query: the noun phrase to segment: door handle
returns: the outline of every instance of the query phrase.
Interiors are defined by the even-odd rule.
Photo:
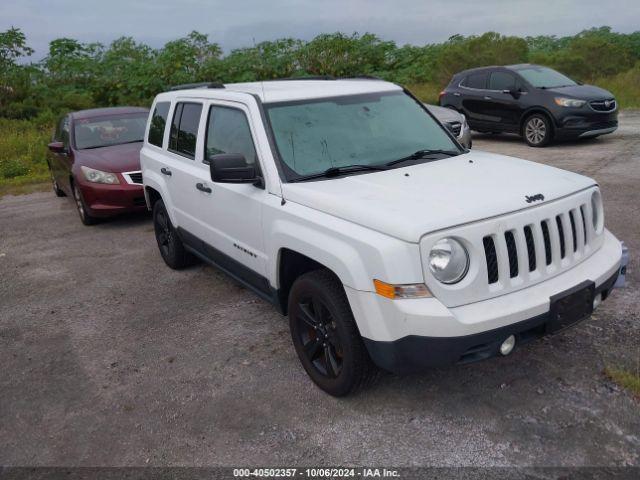
[[[490,96],[484,96],[484,99],[486,100],[490,100],[493,98]]]
[[[462,95],[461,94],[457,92],[454,92],[453,95],[458,97]]]
[[[196,186],[197,189],[203,192],[207,193],[211,193],[212,191],[213,190],[209,187],[208,187],[202,183],[197,183]]]
[[[162,167],[160,171],[161,171],[161,173],[165,175],[170,176],[172,175],[172,172],[168,169],[164,167]]]

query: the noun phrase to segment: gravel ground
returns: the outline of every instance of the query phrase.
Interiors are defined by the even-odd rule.
[[[406,377],[385,375],[373,389],[342,401],[325,395],[312,384],[299,364],[289,338],[287,322],[272,307],[215,269],[201,265],[179,272],[168,270],[158,254],[149,217],[126,217],[92,227],[81,226],[71,200],[55,198],[51,192],[21,196],[5,196],[0,204],[0,465],[130,466],[135,465],[320,465],[353,464],[406,466],[501,465],[539,466],[640,465],[640,401],[605,378],[602,369],[608,364],[634,367],[640,355],[638,272],[630,268],[627,289],[615,291],[591,319],[562,334],[531,343],[507,357],[465,366],[453,366]],[[607,226],[630,246],[633,262],[640,250],[640,112],[625,112],[618,132],[603,138],[533,150],[512,136],[474,136],[474,148],[523,157],[596,177],[603,190]]]

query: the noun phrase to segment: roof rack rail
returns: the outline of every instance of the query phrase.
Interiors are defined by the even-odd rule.
[[[301,81],[312,80],[336,80],[336,77],[329,75],[316,75],[314,76],[289,77],[266,80],[264,81],[296,81],[303,80]]]
[[[202,82],[198,83],[193,83],[183,84],[177,85],[170,87],[169,91],[173,91],[189,89],[205,88],[212,89],[216,89],[225,88],[224,84],[217,82]]]
[[[372,80],[376,80],[383,81],[385,80],[377,76],[371,75],[363,74],[361,75],[357,75],[342,77],[344,79],[355,79]]]

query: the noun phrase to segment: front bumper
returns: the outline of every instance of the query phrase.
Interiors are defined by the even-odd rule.
[[[614,132],[618,127],[618,121],[617,119],[618,111],[608,113],[592,112],[577,114],[568,114],[558,118],[555,130],[555,137],[558,139],[569,139],[593,137]]]
[[[350,303],[365,343],[374,362],[384,369],[398,373],[404,373],[442,365],[480,360],[496,354],[500,343],[511,334],[517,335],[517,345],[545,334],[549,315],[551,297],[587,280],[594,282],[597,293],[602,293],[603,299],[608,295],[620,271],[622,252],[621,243],[606,229],[603,246],[588,258],[571,269],[544,282],[501,296],[457,307],[447,308],[437,298],[390,300],[379,296],[372,292],[363,292],[345,288]]]
[[[96,217],[108,217],[124,213],[146,211],[146,205],[143,186],[138,184],[121,183],[116,185],[102,184],[81,181],[78,185],[87,208],[90,215]]]

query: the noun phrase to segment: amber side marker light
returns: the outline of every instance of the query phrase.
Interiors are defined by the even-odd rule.
[[[432,297],[432,294],[425,284],[409,284],[399,285],[389,284],[380,280],[374,279],[373,283],[377,294],[386,298],[393,299],[425,298]]]

